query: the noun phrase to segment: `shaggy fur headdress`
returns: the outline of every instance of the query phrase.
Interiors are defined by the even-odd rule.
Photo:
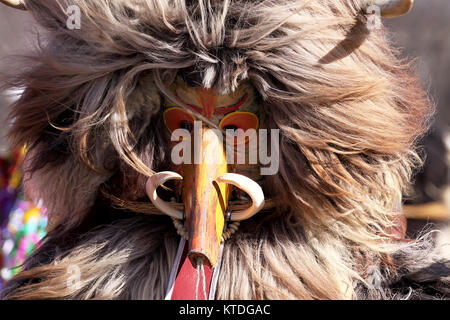
[[[161,101],[177,75],[187,76],[207,88],[213,87],[222,92],[232,92],[242,80],[251,81],[263,102],[263,111],[269,128],[280,128],[280,169],[277,174],[265,177],[263,187],[266,196],[273,200],[276,208],[242,223],[240,232],[226,242],[216,299],[316,299],[442,297],[448,294],[449,263],[429,235],[416,241],[401,240],[394,231],[399,213],[395,203],[407,189],[413,170],[420,162],[415,150],[415,142],[426,130],[432,109],[408,63],[390,45],[384,28],[369,30],[365,13],[367,0],[224,0],[172,0],[44,1],[28,0],[24,4],[45,31],[39,49],[21,65],[7,81],[9,86],[24,88],[24,93],[13,106],[10,136],[15,147],[27,145],[25,185],[30,187],[48,209],[51,228],[42,246],[26,263],[25,268],[4,290],[5,298],[123,298],[160,299],[164,296],[177,245],[177,235],[169,218],[136,213],[132,204],[149,204],[144,185],[147,177],[168,167],[167,149],[169,138],[162,126]],[[81,30],[68,30],[66,7],[77,5],[81,12]],[[73,265],[80,269],[80,286],[67,286]],[[122,209],[110,201],[112,197],[121,201]],[[422,281],[428,284],[418,291]]]

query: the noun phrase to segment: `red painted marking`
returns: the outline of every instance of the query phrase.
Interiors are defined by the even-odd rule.
[[[185,105],[194,111],[200,113],[198,114],[203,114],[203,112],[202,108],[201,108],[197,106],[185,103],[179,96],[176,92],[175,94],[176,98],[180,101],[179,102],[183,104],[184,105]]]
[[[247,100],[248,98],[248,93],[246,93],[241,99],[239,102],[233,105],[226,107],[218,107],[216,108],[214,113],[217,115],[224,115],[228,113],[232,112],[239,109]]]
[[[176,92],[175,95],[179,102],[193,110],[203,115],[209,119],[212,119],[213,114],[218,115],[224,115],[237,110],[247,101],[248,97],[248,93],[245,93],[243,97],[235,104],[229,106],[223,107],[216,107],[217,101],[217,96],[212,89],[197,88],[198,95],[198,99],[201,107],[184,102]]]

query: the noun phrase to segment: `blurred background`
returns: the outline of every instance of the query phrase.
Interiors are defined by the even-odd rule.
[[[408,234],[414,238],[426,223],[441,229],[449,222],[450,194],[449,181],[450,145],[450,0],[416,0],[413,10],[404,17],[383,20],[391,33],[390,36],[394,44],[402,49],[405,57],[415,58],[418,68],[418,72],[424,87],[429,93],[437,108],[433,127],[421,142],[426,158],[425,166],[415,177],[414,193],[405,200],[404,210],[408,218]],[[3,265],[17,264],[32,250],[39,239],[43,236],[46,222],[38,215],[41,210],[26,202],[22,202],[11,207],[11,203],[5,201],[0,198],[0,216],[3,220],[0,228],[4,230],[3,239],[0,243],[0,269],[2,265],[1,255],[15,258]],[[26,53],[36,39],[37,27],[30,16],[25,12],[0,5],[0,70],[8,64],[6,57],[19,53]],[[8,145],[4,137],[7,127],[4,120],[8,112],[8,106],[17,94],[13,92],[0,92],[0,168],[7,173],[0,177],[0,187],[9,192],[18,186],[17,181],[21,177],[14,165],[20,155],[7,154]],[[1,278],[8,279],[15,273],[3,268]],[[9,223],[6,214],[7,209],[16,215],[9,214]]]
[[[1,4],[0,9],[0,72],[8,62],[6,57],[19,53],[26,53],[28,48],[29,49],[33,47],[33,42],[36,38],[36,25],[30,15],[24,11],[13,9]],[[7,144],[4,138],[4,134],[7,130],[4,120],[8,113],[8,106],[13,98],[10,92],[0,92],[0,154],[4,154],[7,149]]]
[[[391,32],[391,38],[395,45],[403,50],[403,56],[416,59],[417,69],[423,85],[437,109],[434,119],[434,126],[421,142],[425,159],[425,167],[415,176],[414,193],[406,198],[404,209],[408,217],[408,231],[411,236],[415,236],[428,221],[438,228],[443,228],[449,222],[450,194],[449,182],[450,146],[450,0],[416,0],[413,9],[405,16],[393,19],[386,19],[385,23]]]

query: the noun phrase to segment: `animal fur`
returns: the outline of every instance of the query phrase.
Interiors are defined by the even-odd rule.
[[[47,32],[40,47],[7,80],[9,86],[25,88],[24,94],[13,106],[10,136],[14,146],[28,145],[24,168],[26,172],[25,183],[48,209],[51,228],[41,248],[28,259],[23,270],[4,288],[3,297],[9,299],[63,298],[78,299],[161,299],[164,295],[178,240],[171,219],[116,209],[103,194],[104,190],[121,199],[125,205],[134,201],[147,202],[144,185],[146,178],[154,172],[170,168],[167,146],[168,138],[161,121],[160,101],[166,97],[168,85],[180,74],[208,88],[213,87],[224,93],[233,90],[241,80],[249,79],[260,94],[269,128],[280,128],[280,170],[275,176],[266,176],[263,187],[266,197],[273,199],[277,209],[260,213],[242,224],[238,233],[225,244],[222,270],[216,295],[217,299],[367,299],[448,298],[449,262],[430,235],[414,241],[400,239],[391,232],[399,212],[392,205],[401,194],[407,192],[413,170],[421,163],[415,149],[415,141],[427,130],[433,109],[421,88],[409,62],[400,59],[388,40],[384,29],[368,30],[364,14],[365,2],[356,0],[224,0],[47,1],[27,0],[25,5]],[[64,9],[75,3],[82,11],[81,30],[67,30]],[[80,286],[68,286],[73,265],[80,270]]]

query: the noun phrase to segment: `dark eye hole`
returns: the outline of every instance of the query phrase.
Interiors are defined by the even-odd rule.
[[[227,125],[222,129],[229,130],[236,130],[239,128],[235,125]]]
[[[180,128],[187,130],[190,132],[192,132],[193,128],[193,126],[192,122],[186,120],[182,120],[180,123]]]

